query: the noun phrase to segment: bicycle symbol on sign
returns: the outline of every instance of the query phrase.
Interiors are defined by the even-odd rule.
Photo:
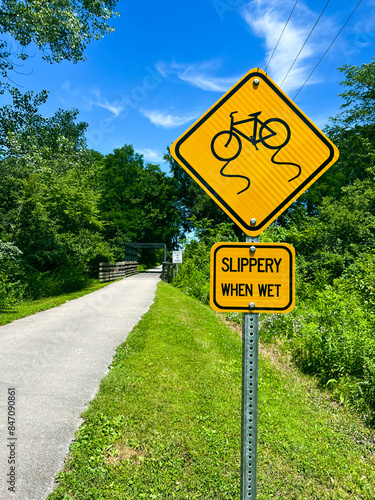
[[[295,163],[275,161],[275,158],[282,148],[286,146],[290,140],[291,134],[290,128],[284,120],[277,118],[273,118],[263,121],[259,118],[261,111],[250,114],[248,119],[235,121],[234,116],[238,111],[233,111],[230,115],[231,122],[229,130],[224,130],[217,133],[213,138],[211,142],[211,150],[213,155],[220,161],[226,161],[225,165],[220,169],[220,174],[225,177],[233,177],[245,179],[248,185],[236,194],[239,194],[247,190],[250,186],[250,178],[243,175],[223,173],[230,162],[236,159],[240,154],[242,150],[242,144],[241,137],[249,141],[258,150],[259,143],[268,149],[275,150],[271,160],[275,165],[292,165],[298,168],[298,173],[287,182],[290,182],[298,178],[301,173],[301,166]],[[238,128],[239,125],[253,122],[253,126],[252,135],[247,135]]]

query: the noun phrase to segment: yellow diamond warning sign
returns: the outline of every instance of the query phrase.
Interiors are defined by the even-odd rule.
[[[295,254],[294,249],[291,245],[284,243],[263,243],[216,243],[211,250],[210,304],[212,308],[218,311],[269,313],[274,312],[285,313],[293,310],[295,298]]]
[[[262,70],[254,69],[249,72],[177,140],[171,145],[171,153],[180,164],[238,225],[246,234],[255,236],[259,234],[338,159],[339,153],[333,144]]]

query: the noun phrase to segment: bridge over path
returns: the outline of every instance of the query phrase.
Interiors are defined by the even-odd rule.
[[[61,470],[75,433],[82,421],[80,416],[96,393],[101,379],[107,372],[117,346],[121,344],[153,302],[156,286],[160,278],[161,267],[122,280],[56,308],[16,321],[0,328],[0,500],[45,500],[54,487],[54,477]],[[15,389],[15,432],[12,438],[8,427],[8,389]],[[10,472],[9,455],[15,451],[15,493],[8,491],[7,476]]]

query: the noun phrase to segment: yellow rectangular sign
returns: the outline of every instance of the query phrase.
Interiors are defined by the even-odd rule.
[[[241,243],[220,242],[214,245],[211,250],[210,275],[210,304],[213,309],[219,311],[269,313],[275,312],[282,313],[290,312],[294,308],[295,298],[295,255],[294,248],[286,243],[261,243],[257,242]]]

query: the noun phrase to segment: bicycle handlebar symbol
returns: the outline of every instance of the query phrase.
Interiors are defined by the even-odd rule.
[[[279,162],[274,159],[281,149],[287,145],[291,136],[290,126],[283,120],[278,118],[271,118],[263,122],[259,117],[261,111],[249,114],[249,118],[243,120],[235,121],[234,116],[238,111],[234,111],[230,113],[231,122],[229,130],[224,130],[217,133],[213,138],[211,142],[211,150],[213,155],[220,161],[224,161],[227,163],[220,169],[220,174],[225,177],[233,177],[245,179],[248,185],[236,194],[239,194],[247,190],[250,186],[250,178],[243,175],[223,173],[230,162],[236,159],[240,154],[242,150],[242,144],[241,137],[250,142],[258,150],[259,143],[268,149],[275,150],[271,160],[274,164],[281,165],[292,165],[298,167],[298,174],[289,180],[289,183],[300,176],[302,170],[299,164],[288,162]],[[249,136],[243,133],[237,126],[243,124],[253,122],[253,126],[252,135]],[[277,131],[271,128],[277,124]]]

